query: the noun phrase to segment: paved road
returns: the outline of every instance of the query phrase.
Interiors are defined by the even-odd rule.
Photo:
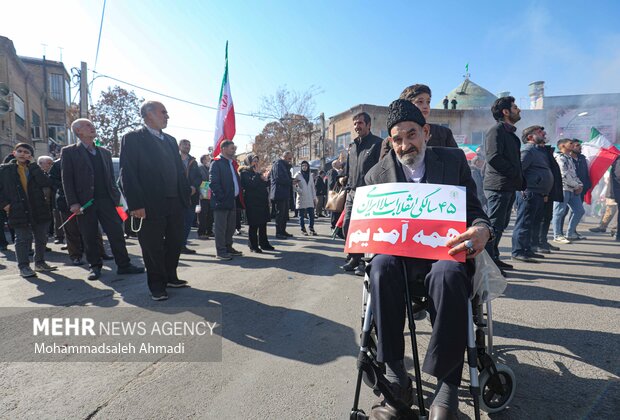
[[[29,280],[20,278],[11,262],[0,273],[0,306],[63,307],[69,305],[109,307],[137,306],[156,312],[163,307],[220,307],[223,314],[222,363],[169,363],[163,359],[155,363],[0,363],[0,419],[60,419],[175,418],[244,419],[347,419],[353,396],[359,327],[361,278],[340,272],[342,243],[330,240],[328,223],[322,218],[318,225],[319,237],[302,237],[289,241],[273,241],[277,251],[260,255],[247,254],[230,262],[215,262],[213,241],[192,241],[200,254],[182,258],[179,276],[190,281],[192,288],[171,291],[168,302],[152,302],[147,295],[144,275],[120,277],[107,270],[101,282],[85,282],[86,269],[64,266],[56,273]],[[514,369],[518,383],[515,399],[507,411],[490,416],[494,419],[548,419],[615,418],[620,410],[619,303],[620,245],[603,234],[591,234],[586,241],[564,246],[541,264],[519,264],[511,274],[505,295],[494,301],[496,358]],[[461,387],[460,418],[474,418],[466,387]],[[424,321],[419,325],[419,340],[423,355],[431,327]],[[364,388],[361,406],[368,412],[375,397]],[[432,395],[433,379],[424,374],[425,395]],[[56,251],[49,260],[63,264],[67,257]],[[236,237],[239,249],[246,251],[246,237]],[[130,254],[139,255],[137,242],[130,240]],[[505,238],[503,251],[508,251],[509,240]],[[15,258],[10,249],[6,254],[9,259]]]

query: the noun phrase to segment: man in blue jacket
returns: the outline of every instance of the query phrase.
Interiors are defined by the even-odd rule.
[[[554,178],[545,152],[546,134],[542,126],[534,125],[523,130],[522,141],[525,145],[521,152],[521,164],[527,186],[525,190],[516,194],[517,214],[512,237],[512,261],[534,263],[538,262],[537,258],[545,258],[540,254],[536,254],[532,248],[532,240],[534,232],[537,238],[543,213],[544,203],[549,199],[549,195],[553,186]]]
[[[236,147],[232,141],[228,140],[224,140],[221,144],[220,148],[221,152],[218,159],[214,160],[210,167],[210,187],[212,194],[210,202],[214,215],[214,228],[216,247],[216,258],[219,260],[231,260],[233,256],[239,256],[243,253],[232,248],[236,221],[236,205],[240,192],[240,181],[236,166],[234,159]]]

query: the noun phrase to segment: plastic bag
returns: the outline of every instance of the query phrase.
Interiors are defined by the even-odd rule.
[[[507,281],[489,255],[486,250],[484,250],[475,257],[475,261],[476,271],[473,278],[473,294],[480,297],[481,302],[485,302],[493,300],[503,293],[507,285]]]

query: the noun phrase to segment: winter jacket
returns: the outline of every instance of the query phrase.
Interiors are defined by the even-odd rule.
[[[189,162],[187,168],[185,168],[185,174],[188,180],[189,185],[195,188],[195,193],[190,196],[190,202],[192,206],[196,206],[198,204],[200,197],[200,185],[202,182],[202,175],[197,163],[196,159],[189,154]]]
[[[578,154],[576,159],[574,158],[576,170],[577,177],[579,178],[583,185],[583,190],[581,194],[583,198],[587,191],[592,187],[592,183],[590,179],[589,173],[588,162],[587,158],[582,154]]]
[[[7,204],[11,204],[8,213],[8,223],[13,227],[25,227],[29,225],[42,223],[51,221],[50,203],[45,198],[43,188],[53,186],[48,177],[35,162],[29,163],[27,168],[28,172],[27,193],[23,189],[17,169],[17,160],[13,159],[10,163],[0,165],[0,208],[4,208]]]
[[[249,226],[262,225],[268,222],[270,218],[269,201],[269,191],[268,193],[269,182],[262,179],[261,175],[245,165],[239,168],[239,172],[246,210],[246,215]]]
[[[365,185],[364,177],[368,172],[380,159],[382,139],[371,133],[361,139],[359,137],[354,140],[349,150],[345,167],[345,174],[348,178],[347,187],[354,189]]]
[[[270,172],[270,180],[271,184],[270,193],[270,199],[277,201],[290,199],[290,195],[292,191],[291,187],[292,183],[290,171],[291,167],[287,161],[283,159],[279,159],[274,163]]]
[[[297,194],[296,203],[296,208],[301,209],[314,208],[315,204],[315,201],[317,197],[314,182],[313,176],[310,172],[308,183],[304,178],[301,172],[297,172],[294,177],[295,179],[299,181],[296,187],[294,187]]]
[[[486,161],[484,181],[484,189],[495,191],[520,191],[524,189],[524,183],[521,165],[520,152],[521,142],[514,132],[507,129],[504,123],[499,122],[487,132],[485,138],[485,149]]]
[[[315,182],[315,187],[316,195],[319,196],[326,196],[327,194],[327,186],[325,181],[322,176],[317,176]]]
[[[577,177],[575,165],[573,158],[563,153],[556,153],[555,158],[560,168],[562,179],[562,185],[564,191],[569,191],[573,192],[583,186],[581,180]]]
[[[563,198],[562,177],[560,169],[558,164],[554,157],[554,147],[545,144],[544,148],[549,166],[553,175],[553,186],[549,194],[550,200],[558,202],[563,202]]]
[[[610,186],[613,192],[614,197],[620,197],[620,157],[617,157],[611,167],[610,178]],[[620,201],[617,198],[616,202]]]
[[[547,196],[552,190],[554,181],[553,176],[546,154],[544,147],[531,143],[527,143],[521,151],[521,161],[523,173],[526,180],[527,187],[527,191],[541,194]]]

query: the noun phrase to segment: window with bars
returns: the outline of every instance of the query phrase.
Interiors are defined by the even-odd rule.
[[[49,74],[49,81],[50,97],[55,100],[60,101],[64,100],[64,79],[62,75],[58,74]]]

